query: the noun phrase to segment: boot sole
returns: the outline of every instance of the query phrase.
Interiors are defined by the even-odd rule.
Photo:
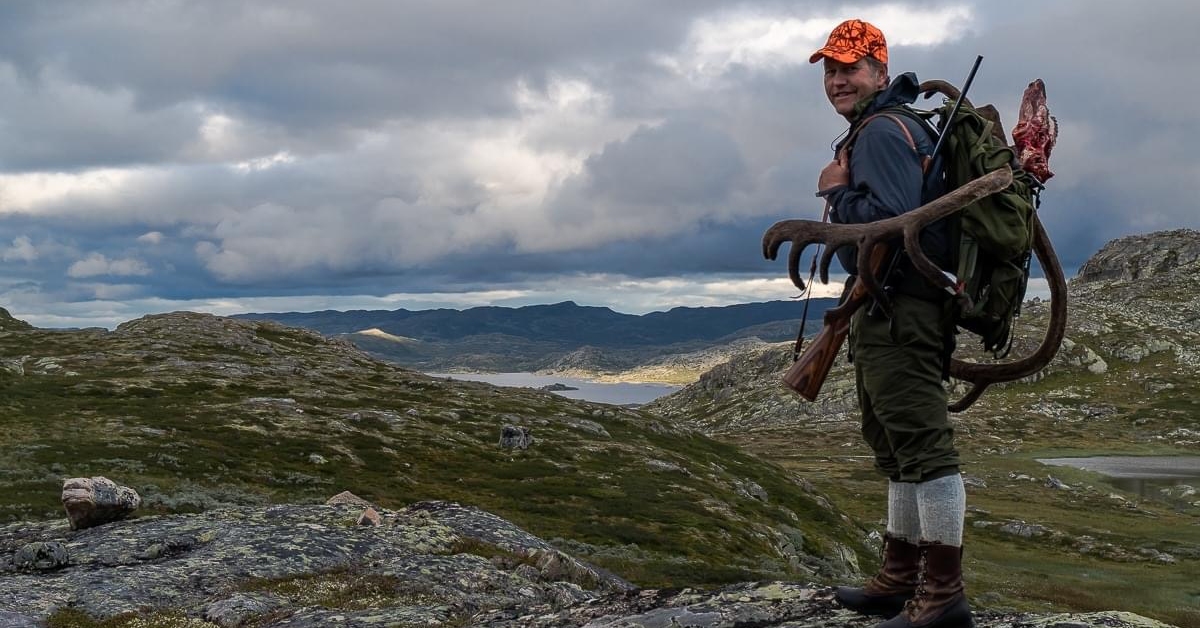
[[[860,614],[873,616],[892,617],[897,615],[904,609],[904,605],[911,595],[873,596],[864,595],[861,590],[850,587],[837,587],[834,592],[834,600],[842,607]]]

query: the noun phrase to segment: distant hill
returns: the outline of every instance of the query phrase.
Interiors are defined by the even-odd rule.
[[[293,326],[308,328],[327,335],[353,333],[370,329],[427,342],[462,340],[473,336],[500,334],[536,341],[607,348],[666,345],[685,342],[718,340],[748,328],[780,322],[798,322],[803,306],[794,301],[777,301],[714,307],[679,307],[663,312],[634,315],[616,312],[606,307],[582,306],[570,301],[555,304],[518,307],[477,307],[464,310],[442,309],[413,311],[402,309],[387,311],[333,311],[241,314],[233,317],[254,320],[270,320]],[[814,299],[808,313],[818,315],[833,303],[834,299]]]
[[[651,364],[658,366],[664,356],[693,353],[747,339],[775,343],[795,336],[804,305],[793,301],[777,301],[716,307],[678,307],[667,311],[636,315],[619,313],[605,307],[581,306],[568,300],[557,304],[519,307],[481,307],[459,310],[332,311],[242,314],[234,318],[273,321],[334,336],[344,335],[360,348],[405,366],[431,371],[545,371],[603,375]],[[807,312],[810,320],[818,320],[823,312],[837,302],[833,299],[813,299]],[[697,372],[689,371],[678,376],[692,382]]]

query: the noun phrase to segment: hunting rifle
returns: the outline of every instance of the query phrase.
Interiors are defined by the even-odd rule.
[[[813,338],[806,349],[796,357],[793,363],[782,378],[782,383],[809,401],[815,401],[839,351],[848,334],[853,314],[871,298],[864,281],[854,281],[852,286],[837,308],[827,310],[823,317],[823,327]],[[983,57],[977,56],[960,93],[955,101],[930,158],[934,166],[934,174],[938,169],[938,156],[950,132],[950,128],[964,100]],[[881,243],[872,248],[869,254],[869,272],[883,281],[891,271],[890,267],[885,270],[885,265],[894,266],[895,258],[889,245]]]

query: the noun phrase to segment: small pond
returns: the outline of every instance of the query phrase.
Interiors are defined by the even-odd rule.
[[[1162,489],[1182,485],[1200,488],[1200,456],[1097,456],[1095,457],[1037,459],[1044,464],[1054,466],[1068,466],[1100,473],[1112,479],[1112,484],[1120,489],[1144,496],[1158,496]]]
[[[435,377],[484,382],[500,386],[542,388],[550,385],[549,391],[569,398],[618,405],[640,405],[679,390],[682,386],[659,384],[633,383],[603,383],[585,379],[551,375],[541,375],[524,372],[516,373],[425,373]],[[564,387],[556,387],[559,383]]]

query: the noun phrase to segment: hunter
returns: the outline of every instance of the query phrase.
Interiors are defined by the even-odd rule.
[[[855,314],[850,328],[849,351],[854,364],[863,438],[874,454],[875,467],[888,481],[888,510],[882,567],[863,587],[837,587],[834,598],[843,606],[865,614],[888,616],[881,628],[948,628],[974,625],[962,582],[962,545],[966,497],[943,385],[954,344],[954,326],[950,299],[919,276],[902,253],[892,259],[884,280],[891,307],[863,307]],[[892,217],[914,209],[942,192],[925,172],[935,141],[928,126],[906,110],[918,95],[918,80],[911,71],[889,80],[887,46],[883,33],[870,23],[855,19],[839,24],[809,62],[823,63],[825,92],[835,111],[851,124],[843,140],[836,146],[835,157],[819,174],[818,193],[828,203],[830,219],[840,223],[866,223]],[[951,251],[945,227],[936,223],[921,234],[922,249],[937,265],[948,269]],[[838,257],[853,281],[856,273],[854,251],[841,249]]]

